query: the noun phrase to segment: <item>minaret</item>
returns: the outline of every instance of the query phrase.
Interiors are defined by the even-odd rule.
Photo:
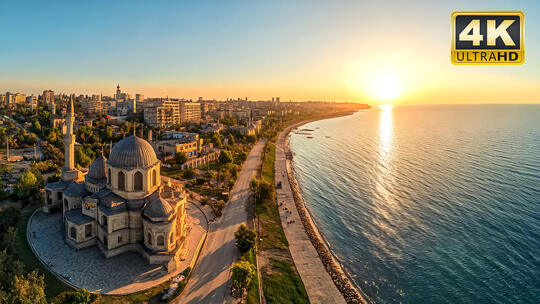
[[[75,151],[74,147],[75,141],[75,137],[73,134],[74,112],[73,100],[73,96],[70,96],[70,103],[69,101],[65,122],[66,120],[66,130],[64,135],[65,155],[65,164],[62,170],[62,180],[67,181],[77,181],[79,178],[80,172],[75,169],[74,158]]]
[[[50,103],[51,111],[51,127],[53,127],[54,129],[55,125],[54,127],[54,122],[56,114],[56,106],[54,101],[53,99]]]

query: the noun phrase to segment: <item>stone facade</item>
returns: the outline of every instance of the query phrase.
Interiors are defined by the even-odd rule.
[[[115,144],[108,159],[102,155],[95,159],[84,177],[74,166],[72,115],[73,108],[71,103],[68,109],[67,129],[64,136],[66,152],[65,166],[62,171],[62,180],[45,186],[45,201],[44,212],[62,211],[64,230],[66,242],[72,247],[78,249],[96,245],[107,258],[129,251],[139,252],[150,264],[162,264],[170,271],[174,270],[184,251],[187,229],[185,212],[186,196],[181,186],[162,183],[160,172],[161,163],[157,158],[153,149],[148,142],[135,136],[128,137]]]

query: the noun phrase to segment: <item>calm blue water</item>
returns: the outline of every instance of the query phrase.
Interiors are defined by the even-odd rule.
[[[395,107],[387,110],[375,109],[344,117],[310,123],[302,127],[314,129],[312,140],[305,135],[292,134],[290,142],[294,155],[294,165],[299,183],[307,204],[322,233],[360,287],[377,303],[540,303],[540,105],[485,105],[481,106],[453,106]]]

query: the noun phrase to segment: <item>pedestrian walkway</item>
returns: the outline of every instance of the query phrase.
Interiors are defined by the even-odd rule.
[[[326,304],[341,303],[346,303],[342,295],[327,272],[317,252],[313,246],[305,230],[296,208],[291,187],[287,175],[287,164],[285,152],[285,144],[286,136],[291,128],[293,128],[297,125],[293,125],[280,133],[276,142],[275,169],[275,179],[276,183],[281,182],[282,187],[276,190],[277,201],[282,223],[289,246],[290,251],[297,269],[301,277],[308,295],[311,304],[322,303]]]

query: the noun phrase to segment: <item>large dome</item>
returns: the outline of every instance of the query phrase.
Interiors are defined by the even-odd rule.
[[[129,168],[146,168],[155,165],[158,161],[153,148],[147,141],[136,136],[130,136],[123,139],[113,146],[112,150],[109,156],[108,164],[114,167]]]
[[[105,167],[105,162],[108,160],[102,155],[101,155],[93,161],[89,167],[87,176],[97,181],[105,180],[107,179],[107,175]]]

